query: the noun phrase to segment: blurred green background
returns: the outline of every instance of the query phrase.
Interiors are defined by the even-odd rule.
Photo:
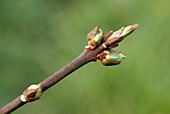
[[[170,114],[170,63],[169,56],[170,36],[169,38],[170,25],[169,0],[84,0],[0,0],[0,108],[21,94],[23,90],[31,84],[40,82],[72,60],[82,52],[86,44],[87,46],[86,35],[91,29],[97,25],[101,25],[102,30],[106,32],[112,30],[116,30],[123,26],[138,23],[139,27],[133,34],[127,37],[121,44],[117,50],[121,50],[122,53],[128,56],[120,65],[111,67],[105,67],[99,62],[88,64],[76,71],[46,92],[39,101],[28,104],[13,112],[13,114],[94,114]]]

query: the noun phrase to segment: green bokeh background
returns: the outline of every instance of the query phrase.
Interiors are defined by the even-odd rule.
[[[170,62],[169,58],[170,38],[169,36],[170,26],[169,0],[84,0],[9,0],[0,0],[0,107],[6,104],[16,97],[21,94],[23,90],[31,84],[40,82],[72,60],[83,51],[85,45],[87,45],[86,36],[91,29],[97,25],[101,25],[102,30],[106,32],[112,30],[116,30],[123,26],[138,23],[139,27],[136,31],[125,40],[121,44],[117,50],[121,50],[122,53],[128,56],[120,65],[111,67],[102,66],[100,62],[91,63],[81,68],[44,93],[40,101],[28,104],[13,112],[13,114],[170,114]]]

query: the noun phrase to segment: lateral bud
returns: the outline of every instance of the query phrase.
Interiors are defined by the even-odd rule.
[[[91,49],[91,50],[95,49],[98,45],[100,45],[101,42],[103,38],[103,34],[104,34],[102,30],[101,31],[100,26],[96,26],[87,36],[88,44],[87,48]]]
[[[111,66],[120,64],[123,59],[127,57],[125,56],[121,53],[119,51],[111,50],[107,50],[105,51],[104,51],[98,55],[97,56],[98,60],[99,58],[100,60],[101,61],[103,65],[107,66]]]
[[[42,84],[41,83],[37,85],[36,84],[30,85],[23,93],[20,97],[21,101],[26,102],[31,102],[39,99],[42,95]]]

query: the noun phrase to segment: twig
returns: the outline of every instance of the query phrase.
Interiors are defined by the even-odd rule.
[[[15,99],[6,105],[1,108],[0,109],[0,114],[7,114],[12,112],[28,102],[32,102],[39,99],[41,96],[43,92],[44,92],[51,87],[77,69],[91,61],[95,61],[98,59],[105,65],[115,65],[120,63],[121,61],[125,56],[124,56],[119,52],[111,50],[111,48],[118,46],[118,44],[124,37],[128,35],[136,29],[138,25],[136,24],[135,24],[119,30],[113,33],[114,32],[110,32],[105,36],[103,36],[103,32],[101,30],[99,26],[95,27],[88,35],[87,37],[88,41],[88,45],[80,55],[71,62],[62,68],[46,79],[38,84],[39,85],[32,85],[30,86],[26,89],[25,90],[22,95],[19,96]]]

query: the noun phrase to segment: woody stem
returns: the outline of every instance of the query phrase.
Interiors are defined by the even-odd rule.
[[[53,86],[61,80],[76,70],[89,62],[94,61],[96,61],[97,58],[96,58],[98,54],[104,50],[105,49],[102,45],[100,46],[94,50],[86,49],[76,58],[68,64],[64,66],[64,67],[59,70],[43,81],[41,82],[42,86],[42,92],[44,92],[48,89]],[[21,101],[20,96],[18,96],[18,97],[14,99],[14,100],[10,102],[6,105],[1,108],[0,109],[0,114],[6,114],[10,113],[27,103],[29,102],[27,101],[25,102]]]

